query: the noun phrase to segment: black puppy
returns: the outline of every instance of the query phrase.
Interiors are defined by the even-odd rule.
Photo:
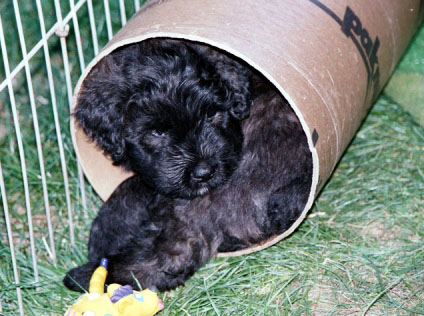
[[[142,188],[144,184],[140,176],[135,176],[122,183],[104,205],[93,223],[89,244],[89,263],[70,271],[65,279],[65,285],[79,291],[73,280],[87,288],[89,279],[100,258],[106,255],[110,260],[110,271],[107,281],[135,285],[137,280],[144,287],[155,285],[161,290],[171,289],[181,284],[211,257],[220,252],[233,251],[247,247],[287,230],[299,217],[307,201],[311,186],[312,159],[305,135],[297,117],[289,105],[269,83],[257,77],[252,77],[252,91],[255,92],[251,116],[242,123],[244,138],[242,154],[238,167],[226,183],[204,196],[191,199],[171,199]]]
[[[133,283],[134,280],[123,281],[121,274],[128,278],[133,265],[147,263],[151,268],[134,270],[134,274],[146,272],[146,278],[141,281],[142,285],[155,285],[161,289],[171,288],[180,284],[199,266],[191,267],[174,281],[169,276],[172,270],[178,270],[175,274],[181,273],[166,257],[168,252],[178,252],[174,245],[167,247],[156,244],[168,241],[187,240],[186,225],[179,220],[172,221],[174,209],[172,198],[191,199],[205,194],[225,183],[238,164],[243,140],[240,122],[249,116],[251,101],[249,80],[251,72],[238,62],[215,50],[203,45],[167,39],[153,39],[121,48],[104,58],[90,73],[84,82],[74,114],[77,121],[89,137],[111,157],[114,163],[134,172],[136,176],[122,184],[102,208],[92,227],[89,245],[89,263],[82,268],[73,269],[64,280],[69,288],[78,289],[78,283],[87,289],[89,278],[101,257],[108,257],[111,263],[110,279],[122,283]],[[159,268],[167,274],[153,278],[147,276],[155,268],[150,261],[154,252],[163,253],[160,263],[169,268]],[[207,259],[198,259],[198,265]],[[199,245],[198,251],[206,247]]]
[[[151,189],[168,197],[191,198],[204,194],[224,183],[238,163],[241,148],[242,138],[239,122],[248,116],[251,103],[249,84],[250,71],[234,60],[206,46],[168,39],[151,39],[146,41],[121,48],[101,60],[84,81],[74,114],[76,120],[88,136],[110,156],[116,165],[120,165],[140,175]]]
[[[202,229],[194,219],[175,210],[175,206],[179,204],[178,200],[156,194],[144,184],[142,177],[135,175],[122,183],[102,207],[92,224],[88,246],[89,254],[89,262],[68,272],[63,282],[68,288],[79,291],[88,289],[90,277],[102,258],[106,256],[109,260],[109,265],[106,283],[129,284],[136,287],[138,282],[144,288],[155,286],[161,291],[171,289],[180,285],[198,269],[210,256],[210,248],[215,236],[214,225],[206,219],[204,225],[210,233],[206,239]]]

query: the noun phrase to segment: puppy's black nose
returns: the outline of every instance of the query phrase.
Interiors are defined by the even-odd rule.
[[[215,170],[215,168],[204,161],[200,161],[194,169],[192,173],[192,176],[195,181],[204,182],[208,181],[209,180],[213,177]]]

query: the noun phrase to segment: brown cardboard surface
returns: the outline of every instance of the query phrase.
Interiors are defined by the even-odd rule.
[[[120,46],[154,37],[171,37],[203,42],[224,50],[242,59],[259,71],[272,82],[289,102],[298,116],[306,133],[313,158],[313,175],[311,193],[303,214],[287,232],[260,246],[249,249],[244,252],[255,251],[276,242],[291,233],[302,221],[311,207],[314,199],[330,175],[366,114],[368,109],[389,77],[422,19],[423,0],[286,0],[282,1],[254,0],[233,1],[229,0],[154,0],[147,3],[125,26],[90,64],[77,85],[74,102],[77,98],[85,77],[98,60]],[[112,165],[72,122],[71,127],[75,149],[87,178],[102,198],[106,199],[121,181],[131,175]]]

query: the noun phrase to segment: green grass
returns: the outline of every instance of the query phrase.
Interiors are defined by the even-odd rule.
[[[166,307],[161,315],[424,315],[424,128],[417,125],[409,114],[383,94],[375,104],[304,222],[290,237],[263,251],[241,257],[216,259],[207,264],[182,287],[162,295]],[[34,283],[30,254],[19,163],[7,92],[0,92],[0,156],[6,182],[25,307],[26,315],[63,315],[65,310],[79,295],[62,287],[61,280],[66,270],[84,261],[86,254],[86,239],[91,220],[100,205],[100,201],[91,188],[87,187],[88,211],[83,210],[80,201],[75,159],[69,137],[67,100],[58,40],[52,40],[49,44],[51,49],[61,121],[71,183],[71,191],[76,223],[76,248],[71,247],[69,243],[65,203],[54,129],[51,125],[52,117],[42,52],[37,55],[31,65],[36,89],[44,152],[48,173],[48,182],[58,258],[55,266],[48,256],[43,238],[47,238],[37,159],[32,131],[25,79],[22,74],[16,80],[22,87],[15,90],[24,134],[25,152],[29,169],[29,177],[41,282]],[[2,309],[1,315],[17,315],[16,294],[3,215],[0,210],[0,297]],[[424,25],[398,68],[424,73]],[[6,17],[11,0],[0,3],[0,11],[4,24],[12,25],[7,30],[8,49],[20,50],[13,40],[13,16]],[[73,84],[79,76],[79,68],[73,39],[69,38],[70,60],[73,67]],[[28,26],[34,3],[20,1],[27,18]],[[85,47],[86,63],[93,53],[88,43]],[[11,55],[13,65],[19,62],[21,56],[17,53]],[[87,33],[88,23],[81,17],[80,26]],[[99,33],[105,34],[105,23],[98,23]],[[28,27],[34,35],[33,44],[37,41],[38,31]],[[119,15],[114,15],[116,30],[119,25]],[[3,77],[3,68],[0,64],[0,82]],[[101,16],[101,5],[94,10]],[[101,43],[107,40],[104,34]]]

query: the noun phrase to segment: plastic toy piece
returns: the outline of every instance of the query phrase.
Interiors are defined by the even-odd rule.
[[[138,291],[134,291],[130,285],[126,285],[112,284],[107,287],[107,293],[103,293],[107,274],[108,260],[104,258],[101,260],[100,265],[94,272],[90,280],[89,293],[83,294],[72,306],[65,314],[65,316],[153,316],[165,307],[162,302],[158,297],[157,293],[149,289]]]

